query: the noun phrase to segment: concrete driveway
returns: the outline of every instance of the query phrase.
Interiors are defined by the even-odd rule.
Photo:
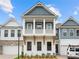
[[[10,55],[0,55],[0,59],[13,59],[17,56]]]
[[[57,59],[67,59],[67,56],[63,56],[57,55]]]

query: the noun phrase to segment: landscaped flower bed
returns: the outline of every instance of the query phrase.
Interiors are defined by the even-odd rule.
[[[27,56],[21,57],[20,55],[20,59],[57,59],[56,56],[41,56],[35,55],[37,56]],[[19,57],[15,58],[15,59],[19,59],[17,58]]]

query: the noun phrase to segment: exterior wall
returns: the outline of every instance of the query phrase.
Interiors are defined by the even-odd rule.
[[[59,33],[60,39],[79,39],[79,36],[77,36],[77,32],[75,31],[79,30],[79,29],[75,29],[71,28],[70,29],[64,28],[65,29],[60,29],[60,35]],[[70,36],[70,31],[72,30],[74,34],[72,35],[74,36]],[[66,32],[66,36],[63,35],[64,32]]]
[[[34,38],[28,38],[26,39],[26,43],[29,41],[33,42],[32,43],[32,51],[27,51],[27,44],[25,44],[25,49],[24,47],[25,51],[24,52],[29,55],[40,55],[44,54],[47,55],[47,53],[50,53],[52,56],[54,52],[55,54],[55,45],[53,45],[53,39],[51,38],[46,37],[45,41],[44,43],[43,38],[39,37],[40,38],[36,38],[35,43],[34,45]],[[41,51],[37,51],[37,42],[42,42],[42,50]],[[51,51],[47,51],[47,42],[51,42],[52,44],[52,50]]]
[[[23,30],[21,29],[7,29],[3,28],[5,29],[1,29],[1,36],[0,40],[18,40],[17,31],[19,30]],[[15,30],[15,36],[13,37],[11,37],[11,30]],[[4,37],[4,31],[7,30],[8,30],[8,37]],[[20,39],[21,41],[22,39],[22,33]]]

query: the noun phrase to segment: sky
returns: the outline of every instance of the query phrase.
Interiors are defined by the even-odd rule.
[[[76,19],[75,20],[79,21],[79,0],[0,0],[0,23],[1,25],[5,23],[7,21],[9,21],[7,20],[11,17],[16,18],[17,21],[21,23],[22,19],[22,17],[21,17],[24,12],[28,10],[34,5],[39,2],[41,2],[47,6],[47,7],[53,11],[59,16],[57,20],[57,22],[61,22],[62,23],[68,19],[68,17],[72,16]]]

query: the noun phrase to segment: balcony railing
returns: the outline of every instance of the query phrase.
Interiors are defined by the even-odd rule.
[[[35,32],[34,29],[25,29],[25,30],[24,34],[53,34],[53,32],[54,34],[53,29],[45,29],[45,33],[44,33],[44,29],[35,29]]]
[[[46,29],[45,32],[45,34],[53,34],[54,33],[52,29]]]
[[[33,34],[33,29],[25,29],[25,34]]]
[[[43,29],[35,29],[35,34],[43,34]]]

